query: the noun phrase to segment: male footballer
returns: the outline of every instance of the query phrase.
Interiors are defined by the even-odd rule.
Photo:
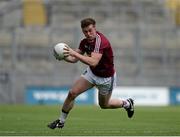
[[[69,91],[68,95],[63,104],[61,113],[59,118],[48,125],[48,127],[52,129],[59,128],[63,128],[67,117],[73,107],[76,97],[82,93],[95,86],[98,90],[98,94],[99,106],[103,109],[105,109],[124,108],[127,112],[128,117],[130,118],[133,116],[134,112],[134,103],[132,99],[130,98],[126,100],[114,99],[110,98],[113,91],[113,89],[116,84],[116,72],[114,66],[113,53],[110,42],[109,41],[103,34],[96,30],[96,23],[94,19],[90,18],[86,18],[81,21],[81,28],[85,38],[81,41],[78,49],[74,50],[69,47],[65,48],[64,54],[65,58],[64,59],[66,62],[75,63],[78,61],[80,61],[88,66],[87,68],[73,85],[72,87]]]

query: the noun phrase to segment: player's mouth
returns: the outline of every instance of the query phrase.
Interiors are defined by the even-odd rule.
[[[92,36],[90,36],[86,38],[89,40],[94,40],[96,38]]]

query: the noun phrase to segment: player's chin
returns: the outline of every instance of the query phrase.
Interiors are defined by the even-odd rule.
[[[87,38],[88,41],[92,41],[96,38],[92,37],[87,37]]]

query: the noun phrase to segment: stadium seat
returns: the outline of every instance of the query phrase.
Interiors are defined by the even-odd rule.
[[[175,18],[176,25],[180,25],[180,1],[178,0],[166,0],[166,4],[167,6],[171,11],[174,15],[174,20]]]
[[[47,15],[45,7],[43,3],[43,1],[39,0],[24,0],[23,3],[23,22],[25,26],[35,26],[33,25],[38,26],[45,26],[47,23]]]

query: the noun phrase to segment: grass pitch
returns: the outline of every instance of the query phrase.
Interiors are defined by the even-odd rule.
[[[100,109],[98,106],[75,106],[69,115],[68,119],[64,128],[52,130],[47,128],[47,124],[53,120],[57,119],[59,115],[59,106],[36,106],[14,105],[0,105],[0,136],[36,136],[83,136],[123,136],[132,136],[130,135],[139,136],[172,136],[176,136],[180,135],[180,106],[166,107],[136,107],[134,117],[131,119],[127,118],[126,112],[123,109],[105,110]]]

